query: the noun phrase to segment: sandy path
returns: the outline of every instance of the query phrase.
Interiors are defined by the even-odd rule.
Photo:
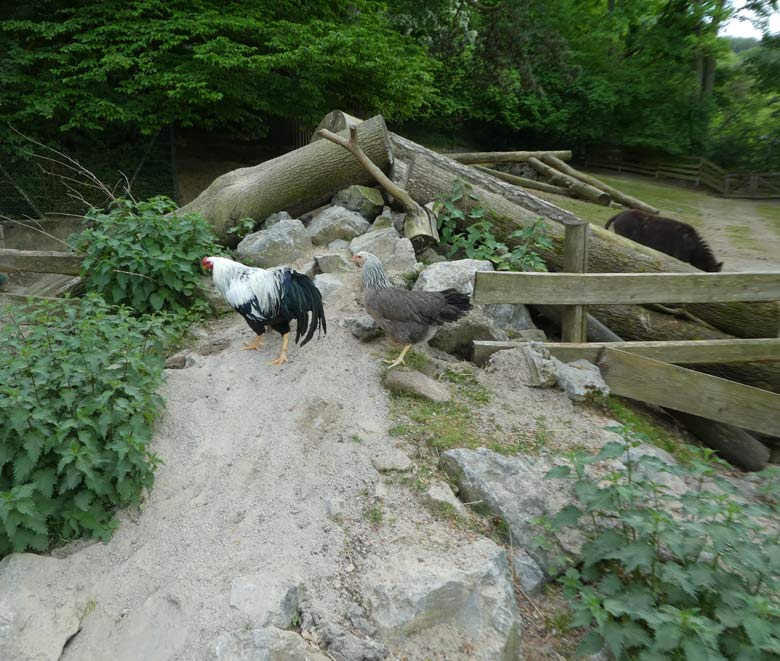
[[[348,588],[341,583],[355,537],[367,529],[363,512],[378,475],[370,463],[371,456],[389,449],[386,394],[380,385],[378,357],[337,324],[339,315],[357,311],[353,296],[345,292],[328,299],[329,335],[290,352],[290,362],[279,369],[266,363],[278,352],[280,338],[271,332],[260,353],[238,350],[252,334],[236,314],[212,325],[210,337],[200,344],[207,355],[194,355],[198,364],[183,370],[169,370],[163,392],[168,406],[155,434],[155,450],[164,460],[143,513],[122,513],[120,526],[110,543],[74,544],[56,554],[68,557],[52,591],[77,591],[85,610],[94,610],[85,620],[83,630],[66,649],[63,659],[202,658],[211,641],[220,633],[248,626],[248,617],[229,605],[232,579],[262,573],[281,583],[287,578],[305,580],[313,601],[326,612],[342,613],[348,600]],[[325,499],[333,497],[344,499],[344,526],[330,520],[325,513]],[[425,518],[418,505],[410,503],[409,520]],[[161,643],[172,655],[157,657],[152,651]],[[164,635],[155,631],[161,612],[166,621]]]
[[[716,255],[719,261],[725,261],[723,271],[761,271],[780,270],[780,204],[773,202],[766,202],[738,199],[729,199],[707,196],[700,201],[698,205],[702,221],[696,225],[703,233]],[[758,204],[770,208],[775,218],[767,218],[758,213]]]

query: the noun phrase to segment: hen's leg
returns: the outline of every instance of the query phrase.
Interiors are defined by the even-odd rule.
[[[250,343],[245,344],[242,348],[242,350],[258,350],[262,345],[262,336],[257,335],[255,339]]]
[[[404,363],[404,358],[406,354],[412,346],[411,344],[404,345],[404,347],[399,356],[393,361],[386,360],[383,362],[388,363],[388,369],[391,369],[396,366]]]
[[[280,353],[277,359],[270,362],[278,367],[287,361],[287,352],[289,337],[289,332],[282,335],[282,345]]]

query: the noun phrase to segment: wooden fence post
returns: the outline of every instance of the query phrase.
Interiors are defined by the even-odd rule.
[[[564,251],[563,260],[564,271],[575,273],[586,273],[588,269],[588,251],[589,223],[584,221],[565,221]],[[581,343],[587,341],[587,315],[585,306],[579,305],[564,306],[562,310],[562,341],[567,342],[576,342]]]

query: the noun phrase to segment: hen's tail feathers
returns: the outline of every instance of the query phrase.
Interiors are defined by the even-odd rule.
[[[616,215],[610,218],[606,223],[604,227],[605,231],[606,229],[607,231],[614,221],[615,221],[619,214],[616,214]]]
[[[444,296],[445,304],[442,308],[439,315],[441,322],[446,322],[455,321],[467,313],[471,309],[472,305],[469,296],[461,293],[456,290],[451,288],[439,292]]]
[[[298,343],[301,337],[305,336],[300,346],[304,345],[312,339],[315,331],[325,333],[327,330],[321,294],[309,276],[291,270],[288,290],[284,301],[284,305],[296,320],[296,331],[295,342]],[[311,319],[308,318],[311,311]]]

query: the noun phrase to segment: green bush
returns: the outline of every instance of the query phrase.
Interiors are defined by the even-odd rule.
[[[509,237],[517,242],[511,251],[505,243],[498,241],[493,232],[493,225],[486,210],[479,204],[479,198],[473,194],[471,185],[457,179],[449,196],[437,200],[435,210],[438,216],[438,221],[442,243],[448,247],[448,257],[462,255],[471,259],[488,260],[492,262],[496,270],[518,270],[547,271],[546,265],[536,251],[539,247],[550,248],[552,243],[543,234],[543,223],[541,219],[532,225],[515,231]]]
[[[114,509],[139,503],[143,490],[151,487],[158,458],[148,447],[153,423],[163,403],[156,392],[162,380],[163,358],[161,351],[170,334],[181,330],[170,313],[136,319],[127,308],[112,309],[99,296],[89,295],[76,306],[49,304],[31,312],[5,310],[0,327],[0,437],[0,556],[13,551],[43,550],[53,543],[83,535],[107,540],[115,526]]]
[[[729,481],[717,476],[711,463],[695,462],[687,466],[669,465],[648,455],[633,459],[628,448],[639,445],[637,437],[624,432],[626,443],[607,443],[596,457],[577,450],[569,455],[573,468],[558,465],[547,477],[572,479],[577,502],[544,523],[550,531],[578,528],[588,538],[582,548],[582,566],[569,568],[561,579],[573,609],[572,627],[588,629],[579,652],[596,653],[606,644],[616,659],[665,660],[780,659],[780,536],[778,529],[777,473],[764,476],[761,501],[749,504]],[[686,477],[697,487],[677,496],[662,483],[665,474]],[[592,471],[587,468],[594,463],[621,458],[625,469],[606,464],[608,470]]]
[[[141,203],[118,198],[105,212],[93,209],[86,214],[88,228],[74,237],[74,246],[86,255],[82,268],[82,276],[88,289],[100,293],[110,304],[130,306],[141,314],[163,310],[181,311],[190,307],[198,300],[198,286],[201,273],[200,261],[203,256],[220,253],[210,224],[198,214],[177,215],[175,203],[164,197],[156,197]]]

